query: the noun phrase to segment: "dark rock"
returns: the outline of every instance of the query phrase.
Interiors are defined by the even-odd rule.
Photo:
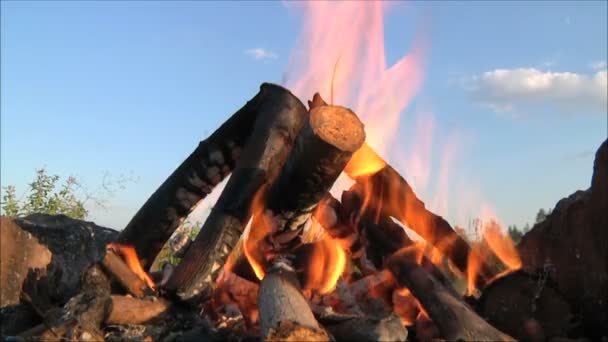
[[[608,336],[608,139],[599,148],[596,155],[591,186],[588,190],[576,192],[558,202],[550,215],[544,221],[537,224],[523,238],[518,247],[521,255],[524,270],[533,274],[547,274],[571,305],[573,312],[578,313],[582,326],[581,335],[597,339]]]

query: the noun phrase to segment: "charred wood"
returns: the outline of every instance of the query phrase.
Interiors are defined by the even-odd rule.
[[[383,317],[362,316],[340,315],[328,315],[318,318],[323,325],[332,335],[336,341],[405,341],[408,335],[407,329],[403,325],[400,318],[393,314]]]
[[[251,207],[253,198],[263,185],[271,183],[275,178],[288,155],[296,135],[306,121],[307,115],[304,105],[289,91],[276,85],[264,84],[254,107],[258,117],[252,129],[249,125],[246,130],[253,130],[247,143],[242,152],[243,157],[238,160],[235,170],[196,239],[190,246],[185,256],[167,283],[166,288],[185,300],[208,295],[211,283],[221,270],[229,254],[237,242],[251,216]]]
[[[555,283],[550,279],[542,275],[530,275],[522,271],[516,271],[492,281],[487,285],[478,301],[478,312],[497,328],[508,333],[519,340],[537,341],[555,338],[572,336],[573,330],[577,328],[575,320],[568,303],[561,293],[555,287]]]
[[[440,331],[442,337],[448,340],[481,341],[514,341],[514,339],[493,327],[484,320],[467,304],[460,298],[454,295],[452,290],[449,290],[432,275],[422,267],[418,265],[415,259],[404,250],[396,253],[388,260],[388,267],[401,286],[406,286],[418,300]]]

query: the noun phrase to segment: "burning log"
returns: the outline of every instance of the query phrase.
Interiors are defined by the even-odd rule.
[[[185,300],[201,295],[207,295],[210,284],[222,268],[230,252],[237,242],[251,216],[251,206],[253,198],[263,185],[272,182],[286,159],[296,135],[304,124],[308,116],[304,106],[290,91],[275,85],[263,84],[260,97],[255,103],[255,110],[258,116],[247,144],[242,151],[243,158],[238,161],[234,172],[196,239],[189,248],[184,258],[176,268],[166,286],[169,291],[175,291],[178,296]],[[247,130],[252,130],[248,125]]]
[[[387,263],[388,267],[395,277],[400,285],[406,286],[419,301],[433,321],[438,327],[442,337],[448,340],[481,341],[514,341],[514,339],[493,327],[476,314],[474,310],[461,299],[453,294],[453,290],[449,290],[432,275],[417,263],[404,249],[392,256]]]
[[[136,297],[140,298],[154,293],[144,280],[143,280],[131,270],[119,256],[115,254],[112,249],[107,250],[105,258],[101,262],[101,264],[106,271],[117,281],[121,284],[124,289]]]
[[[272,225],[272,232],[267,240],[273,253],[288,254],[298,242],[300,233],[319,202],[333,184],[354,152],[361,146],[365,138],[363,126],[354,113],[342,107],[333,107],[328,106],[311,110],[309,122],[298,135],[292,152],[282,169],[280,174],[269,190],[264,215]],[[298,339],[315,339],[328,340],[326,333],[318,331],[319,327],[307,303],[302,296],[299,283],[292,267],[287,264],[283,256],[279,256],[262,281],[258,300],[263,338]],[[299,329],[285,329],[286,322],[294,323]],[[299,334],[312,334],[309,337]]]
[[[208,195],[234,168],[241,155],[242,150],[252,131],[254,124],[265,106],[281,104],[284,99],[276,94],[283,91],[277,87],[263,85],[259,93],[234,114],[210,136],[199,144],[197,148],[190,155],[165,181],[150,197],[121,232],[117,242],[124,244],[134,246],[145,269],[148,270],[157,255],[182,221],[200,201]]]
[[[441,252],[446,255],[461,272],[466,273],[469,255],[472,251],[468,244],[459,236],[445,219],[428,210],[425,205],[417,196],[409,184],[397,171],[384,160],[368,145],[364,144],[353,156],[351,160],[344,170],[349,177],[357,182],[356,189],[366,198],[366,202],[373,203],[379,207],[386,214],[393,217],[413,230],[433,246],[442,246]],[[311,108],[327,105],[317,92],[308,103]],[[488,266],[483,261],[480,270],[481,278],[490,279],[492,274]]]

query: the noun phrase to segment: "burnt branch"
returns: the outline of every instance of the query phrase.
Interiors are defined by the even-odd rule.
[[[297,133],[305,123],[307,115],[304,105],[289,91],[276,85],[264,84],[261,89],[260,98],[256,103],[257,119],[247,144],[244,148],[235,170],[196,239],[191,245],[182,261],[175,270],[166,287],[171,291],[175,291],[179,297],[186,300],[208,293],[209,285],[221,270],[229,254],[237,242],[251,216],[251,207],[254,196],[264,185],[273,181],[287,157]]]
[[[469,341],[514,341],[513,338],[499,331],[477,315],[473,309],[444,285],[426,270],[417,264],[416,260],[404,249],[396,253],[388,261],[388,267],[400,285],[407,287],[422,305],[430,317],[439,329],[443,338],[452,341],[460,340]]]

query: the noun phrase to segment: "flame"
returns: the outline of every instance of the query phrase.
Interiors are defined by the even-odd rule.
[[[264,267],[265,263],[264,257],[258,248],[258,244],[265,236],[271,232],[271,224],[264,213],[265,207],[265,194],[267,186],[263,186],[256,193],[252,201],[252,217],[250,225],[244,241],[243,251],[247,259],[259,280],[263,279],[265,275]]]
[[[330,292],[335,288],[336,284],[346,265],[346,259],[344,251],[337,241],[327,235],[325,238],[313,244],[312,253],[306,266],[305,275],[305,282],[303,286],[303,290],[315,290],[320,294],[325,294]]]
[[[152,289],[155,289],[155,286],[154,282],[148,274],[144,270],[140,262],[134,247],[120,244],[111,243],[106,246],[106,248],[112,250],[121,256],[129,268],[142,280]]]
[[[400,115],[421,86],[427,45],[422,35],[418,33],[412,46],[411,52],[389,67],[385,59],[384,32],[384,14],[388,7],[385,3],[376,1],[364,2],[348,2],[312,1],[293,4],[304,8],[304,24],[297,50],[292,52],[286,76],[286,86],[301,98],[309,98],[317,91],[326,101],[352,107],[366,125],[367,143],[380,153],[384,152],[395,136],[399,125]],[[383,161],[370,164],[367,153],[356,153],[349,169],[355,176],[376,171],[383,166]],[[365,146],[361,149],[365,152]]]
[[[501,261],[505,265],[510,272],[521,268],[522,264],[519,254],[516,249],[514,244],[510,237],[502,232],[499,226],[494,222],[485,227],[483,234],[484,239],[487,243],[493,252]]]

